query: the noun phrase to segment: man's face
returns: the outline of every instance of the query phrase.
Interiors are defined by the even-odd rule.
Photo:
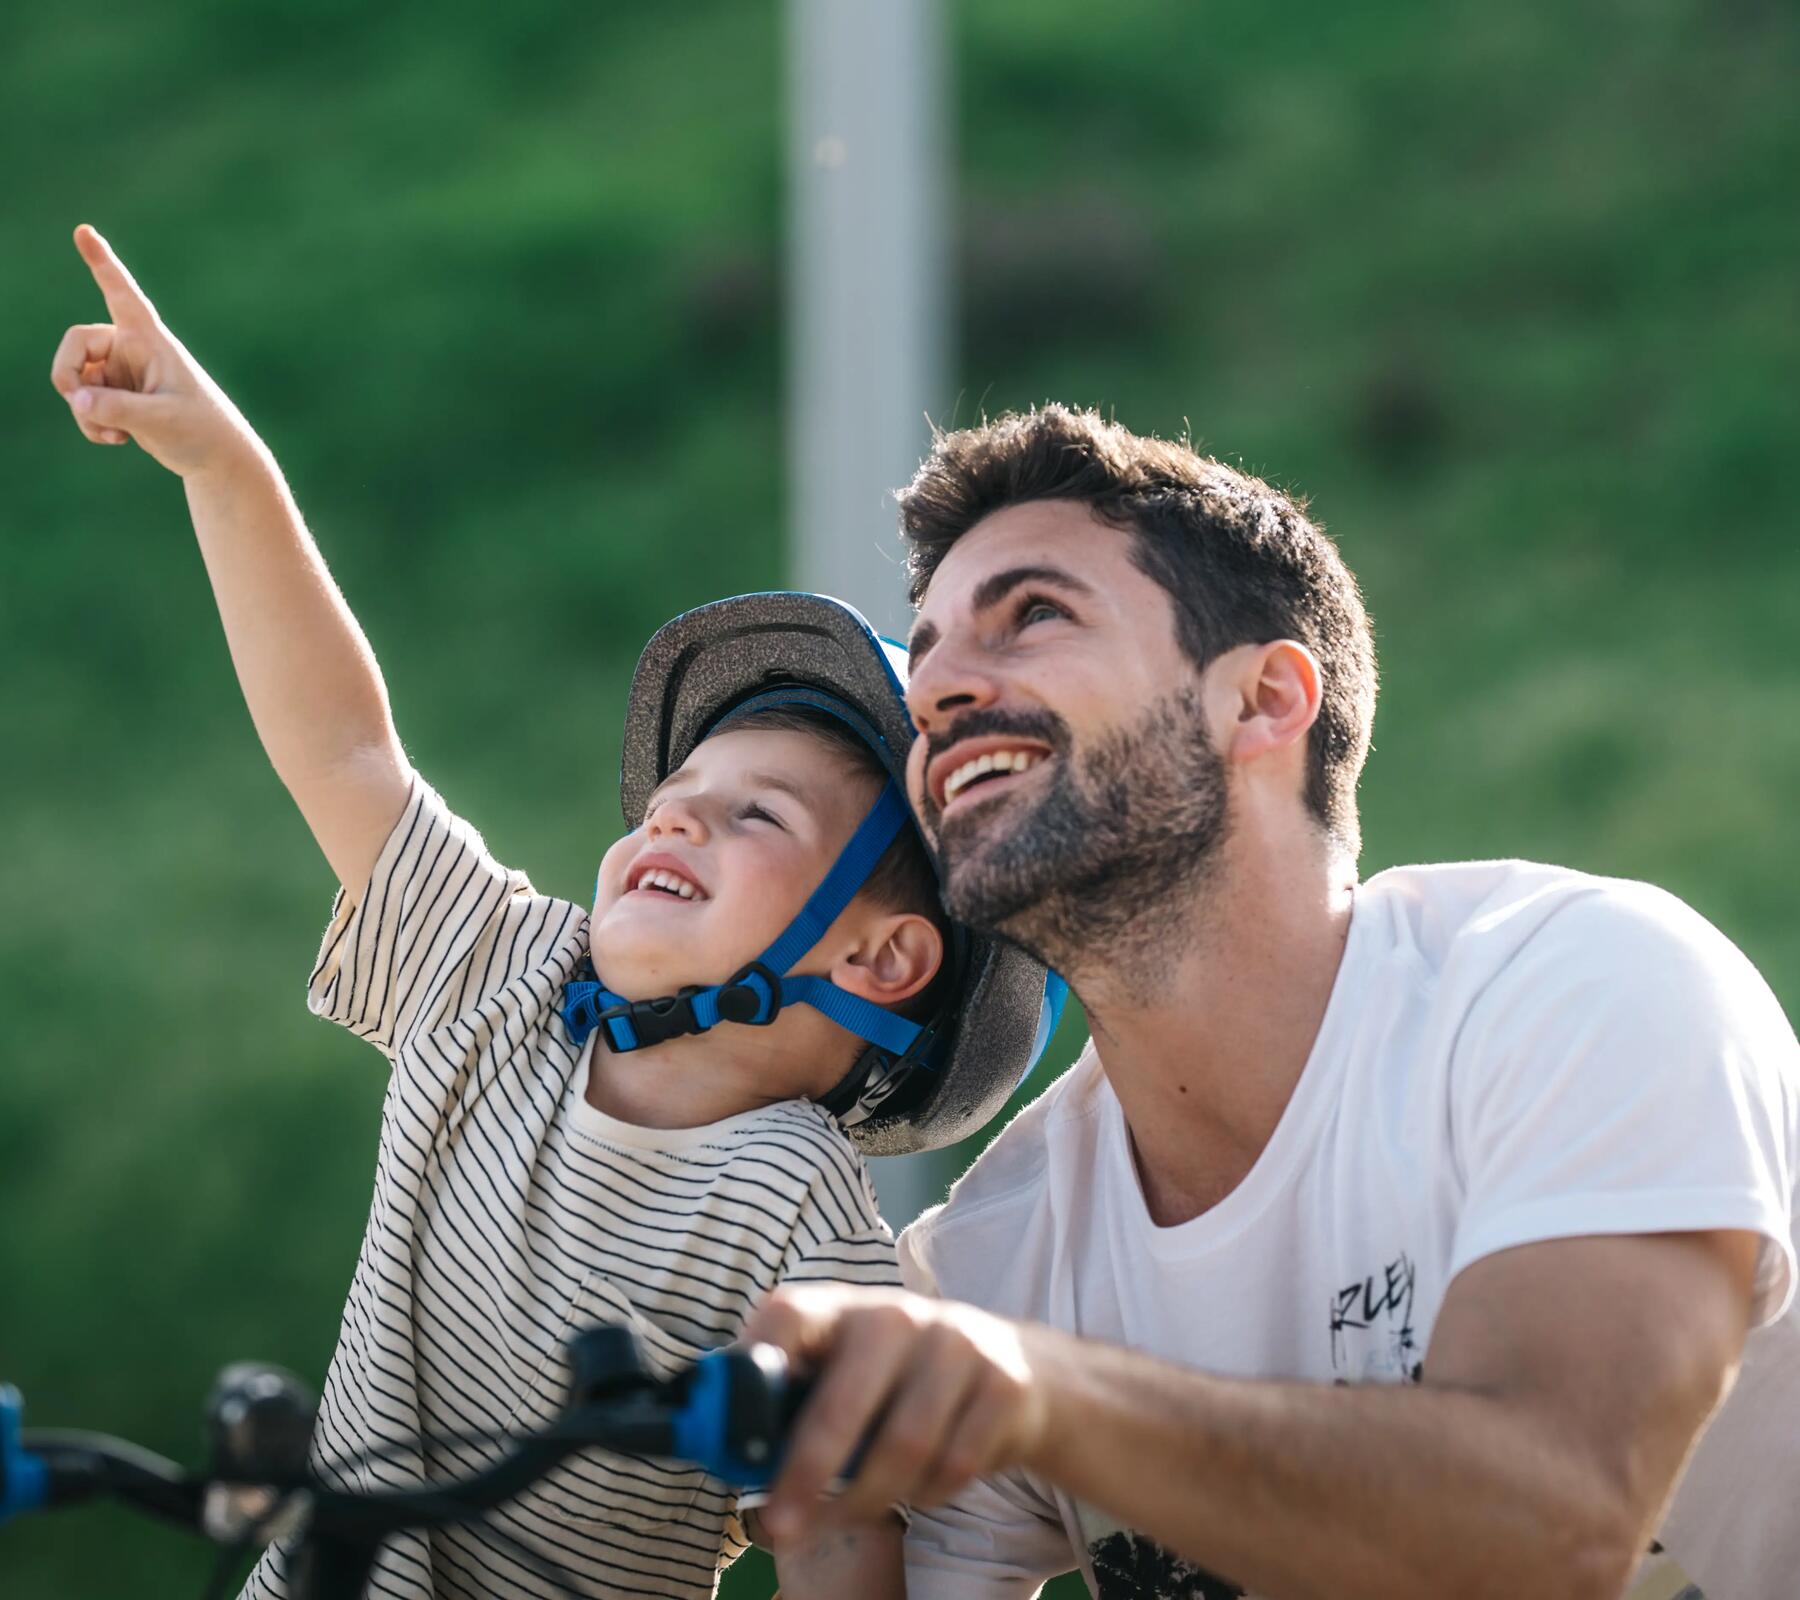
[[[955,916],[1016,939],[1063,966],[1151,939],[1169,921],[1156,912],[1173,895],[1190,892],[1224,836],[1227,814],[1224,767],[1207,736],[1199,675],[1176,641],[1170,596],[1131,560],[1131,536],[1071,502],[1038,502],[1007,508],[981,521],[951,548],[932,578],[913,631],[909,705],[920,732],[909,761],[909,796],[942,857],[948,905]]]
[[[671,993],[683,984],[719,984],[772,943],[816,888],[876,797],[877,786],[819,739],[799,731],[756,729],[712,735],[653,794],[641,827],[612,846],[601,865],[590,931],[590,949],[595,968],[614,991],[636,999]]]

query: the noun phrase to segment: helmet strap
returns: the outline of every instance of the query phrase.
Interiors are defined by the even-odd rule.
[[[597,1027],[614,1052],[627,1052],[685,1035],[704,1033],[724,1020],[766,1027],[787,1004],[804,1003],[868,1042],[896,1056],[904,1055],[922,1033],[920,1026],[815,975],[789,976],[787,970],[813,948],[863,887],[873,869],[910,818],[906,800],[891,781],[805,904],[772,945],[721,985],[687,986],[672,996],[633,1001],[609,990],[597,973],[594,980],[571,980],[566,986],[561,1012],[572,1043],[580,1047]]]

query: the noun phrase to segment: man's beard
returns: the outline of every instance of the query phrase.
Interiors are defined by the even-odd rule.
[[[1050,714],[973,713],[957,721],[952,739],[1009,733],[1050,743],[1056,757],[1044,792],[1033,804],[997,799],[994,817],[984,817],[979,799],[967,815],[944,822],[936,803],[928,803],[926,820],[939,841],[947,908],[955,918],[1022,946],[1068,976],[1103,969],[1131,984],[1153,981],[1186,949],[1195,925],[1190,902],[1210,870],[1229,828],[1225,765],[1209,740],[1198,692],[1183,688],[1156,702],[1136,724],[1106,735],[1081,755],[1073,752],[1066,724]]]

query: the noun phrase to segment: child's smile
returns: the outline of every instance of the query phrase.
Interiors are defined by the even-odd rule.
[[[720,983],[776,939],[823,877],[875,797],[875,785],[848,776],[843,763],[813,736],[784,730],[725,731],[704,740],[653,796],[640,829],[611,846],[601,866],[589,939],[595,968],[614,991],[639,998],[672,992],[681,985]]]
[[[626,893],[670,897],[691,902],[710,898],[695,871],[685,862],[667,850],[652,850],[637,858],[628,871],[626,879]]]

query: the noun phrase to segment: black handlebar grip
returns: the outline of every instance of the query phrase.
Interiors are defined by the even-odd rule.
[[[231,1364],[221,1371],[206,1404],[213,1476],[225,1481],[278,1485],[298,1484],[305,1479],[307,1456],[315,1420],[315,1405],[307,1388],[292,1373],[275,1366],[247,1362]]]

